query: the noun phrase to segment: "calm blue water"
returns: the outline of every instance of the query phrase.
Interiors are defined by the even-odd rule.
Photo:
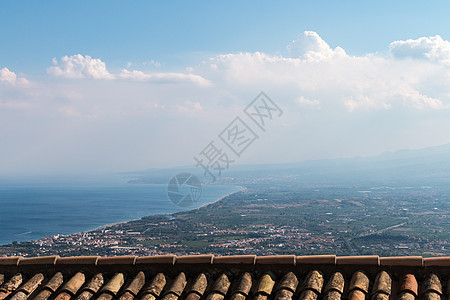
[[[219,198],[233,192],[240,191],[241,187],[231,186],[217,186],[211,185],[203,186],[202,198],[192,206],[185,208],[181,208],[172,203],[167,196],[167,185],[145,185],[121,184],[113,187],[80,186],[72,187],[4,187],[0,186],[0,244],[6,244],[15,241],[22,241],[33,240],[56,234],[69,234],[94,229],[100,226],[117,222],[126,221],[150,215],[171,213],[193,209],[215,201]]]

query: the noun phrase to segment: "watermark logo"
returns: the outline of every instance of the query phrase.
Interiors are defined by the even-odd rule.
[[[243,111],[242,116],[237,116],[217,135],[218,139],[213,139],[194,157],[195,165],[203,171],[203,175],[209,177],[212,183],[216,182],[217,178],[221,176],[223,172],[229,169],[230,165],[240,158],[245,151],[259,138],[259,134],[266,132],[266,127],[276,118],[280,117],[283,113],[279,106],[262,91]],[[168,190],[169,197],[171,201],[180,206],[189,206],[195,203],[201,197],[201,187],[199,179],[190,173],[181,173],[171,179]],[[187,176],[186,174],[193,176],[198,182],[198,188],[200,188],[200,193],[195,195],[199,198],[191,197],[192,201],[188,198],[183,198],[181,193],[177,190],[179,182],[177,176]]]
[[[180,173],[170,179],[168,186],[168,196],[171,201],[175,204],[181,207],[186,207],[191,206],[199,200],[201,196],[202,192],[202,187],[199,179],[195,175],[188,173]]]

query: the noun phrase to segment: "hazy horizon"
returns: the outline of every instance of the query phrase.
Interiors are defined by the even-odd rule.
[[[194,158],[238,116],[254,131],[258,138],[239,156],[229,153],[234,165],[288,163],[309,160],[372,156],[404,149],[419,149],[450,143],[450,21],[445,14],[450,7],[449,3],[441,1],[432,6],[416,2],[405,5],[383,1],[375,3],[348,2],[348,6],[334,3],[291,3],[285,5],[263,1],[217,3],[177,3],[180,9],[174,10],[170,4],[137,2],[133,5],[102,1],[88,5],[52,2],[47,4],[1,3],[0,14],[0,37],[3,42],[0,54],[0,177],[20,177],[62,174],[106,174],[156,168],[195,166]],[[266,130],[261,130],[245,115],[244,110],[262,90],[282,109],[282,114],[271,121]],[[231,151],[222,143],[222,151]],[[97,12],[105,10],[100,19]]]

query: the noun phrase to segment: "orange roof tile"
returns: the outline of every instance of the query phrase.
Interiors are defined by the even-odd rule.
[[[445,294],[449,294],[450,288],[446,281],[450,274],[448,257],[437,258],[358,256],[337,257],[333,255],[307,256],[282,255],[272,256],[239,255],[233,256],[193,255],[187,256],[164,255],[147,257],[124,256],[120,257],[99,257],[95,256],[75,257],[62,257],[54,256],[27,258],[16,257],[10,258],[0,258],[0,299],[23,300],[29,299],[44,300],[52,299],[63,300],[115,299],[124,300],[140,299],[145,300],[175,300],[179,299],[194,300],[207,299],[211,300],[280,299],[384,299],[413,299],[420,297],[427,299],[439,299]]]

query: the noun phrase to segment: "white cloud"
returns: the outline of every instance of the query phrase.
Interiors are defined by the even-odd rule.
[[[297,37],[297,39],[291,42],[287,47],[288,53],[290,57],[301,58],[314,61],[328,60],[336,56],[346,56],[345,51],[341,47],[337,47],[333,50],[316,32],[310,31],[305,31]]]
[[[88,55],[84,56],[80,54],[75,55],[62,57],[58,63],[56,58],[53,59],[53,66],[47,69],[47,72],[52,75],[57,77],[74,78],[83,78],[106,79],[112,79],[115,77],[110,73],[109,73],[104,62],[99,59],[92,58]]]
[[[201,86],[207,86],[211,85],[211,82],[198,75],[183,73],[146,73],[142,71],[134,70],[130,71],[125,69],[118,75],[119,78],[124,79],[140,81],[146,81],[156,83],[192,83]]]
[[[259,52],[218,55],[206,61],[194,71],[225,89],[238,91],[244,89],[277,91],[299,104],[320,106],[321,110],[356,112],[360,110],[387,110],[404,108],[420,110],[434,110],[447,108],[450,103],[450,68],[424,60],[404,60],[388,54],[382,55],[369,54],[362,56],[349,56],[338,46],[334,50],[314,32],[306,32],[289,46],[291,54],[296,53],[295,57],[275,56]],[[442,44],[449,43],[445,40]]]
[[[148,66],[161,67],[161,63],[157,61],[153,60],[149,60],[151,61],[145,61],[143,64],[144,66]]]
[[[123,79],[135,81],[143,81],[155,83],[190,83],[201,86],[207,86],[211,85],[211,82],[197,75],[186,73],[167,72],[149,73],[137,70],[131,70],[123,69],[120,74],[113,74],[108,71],[104,62],[97,58],[98,59],[93,58],[87,55],[76,54],[78,55],[66,56],[62,57],[59,62],[55,57],[53,60],[53,66],[48,68],[47,72],[52,75],[57,77],[72,78],[112,79]],[[160,65],[156,61],[149,62],[154,65]],[[127,66],[131,66],[132,64],[128,62]]]
[[[0,82],[2,82],[8,84],[21,86],[25,86],[29,84],[29,82],[27,79],[23,78],[18,78],[16,74],[8,69],[9,68],[3,67],[5,68],[0,69]]]
[[[175,106],[179,112],[184,113],[191,114],[195,113],[200,112],[203,108],[199,102],[185,101],[184,104],[180,105],[175,105]]]
[[[11,83],[13,83],[16,81],[17,77],[15,73],[10,71],[8,68],[4,68],[0,70],[0,81]]]
[[[434,61],[445,64],[450,65],[450,42],[442,39],[442,37],[438,35],[430,37],[423,37],[416,39],[410,39],[403,41],[396,41],[392,42],[389,46],[390,51],[394,57],[399,58],[430,59],[428,60]]]
[[[311,100],[303,96],[299,96],[296,100],[297,103],[303,105],[315,107],[319,107],[320,109],[320,101],[319,101],[316,99]]]
[[[18,89],[14,87],[22,76],[1,68],[0,99],[0,125],[5,129],[0,136],[2,140],[12,140],[1,149],[0,162],[5,170],[25,169],[32,166],[41,173],[41,168],[54,168],[58,170],[82,169],[109,170],[130,170],[153,165],[159,166],[192,163],[192,155],[198,152],[205,141],[212,139],[243,110],[260,91],[264,90],[285,112],[280,119],[274,119],[267,131],[258,141],[259,146],[252,147],[240,163],[295,161],[330,157],[375,154],[383,151],[431,145],[450,141],[448,113],[450,101],[450,65],[445,63],[444,46],[449,42],[442,41],[421,51],[435,54],[427,56],[400,55],[397,46],[392,46],[383,53],[349,56],[339,46],[333,49],[316,33],[306,32],[290,46],[292,57],[259,52],[223,54],[209,58],[200,64],[170,72],[135,70],[136,63],[119,72],[111,72],[101,60],[80,56],[63,58],[48,70],[50,74],[72,78],[106,78],[114,80],[44,80],[33,83],[32,88]],[[411,48],[413,43],[404,41]]]

